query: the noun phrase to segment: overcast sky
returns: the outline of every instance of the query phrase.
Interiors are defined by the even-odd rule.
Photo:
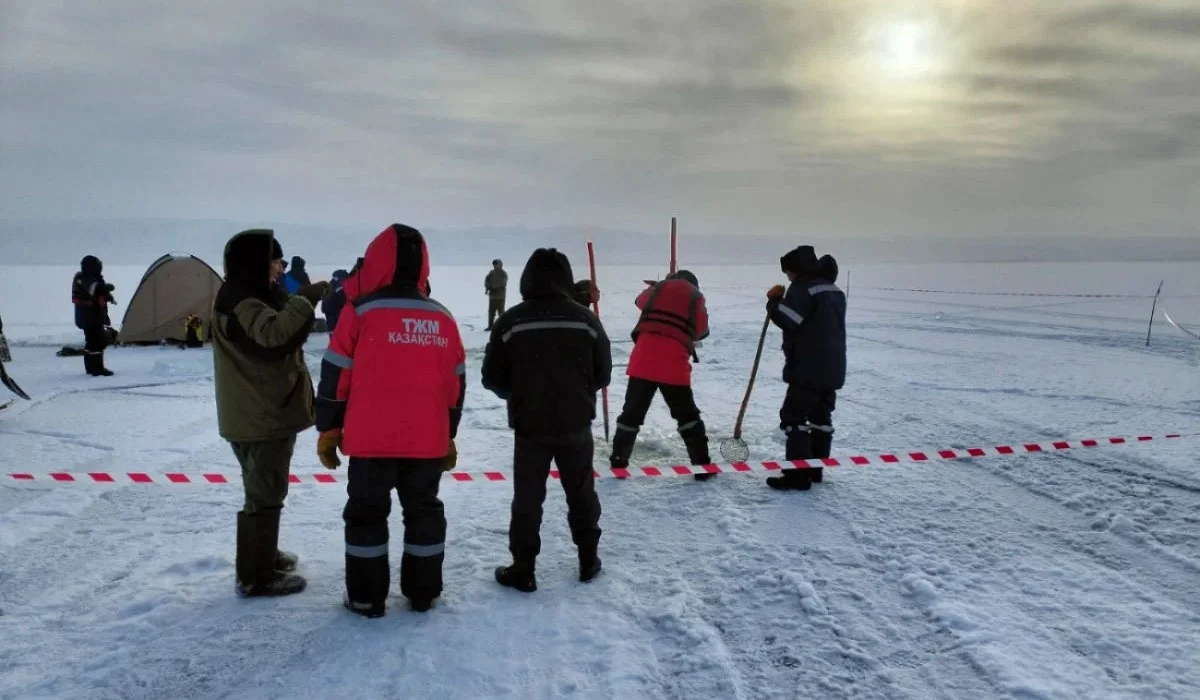
[[[1200,232],[1200,0],[652,0],[573,3],[548,0],[371,0],[367,1],[215,0],[195,2],[0,0],[0,218],[158,216],[381,225],[400,220],[421,227],[578,224],[655,231],[678,214],[683,229],[714,233],[992,236],[1006,234],[1165,235]]]

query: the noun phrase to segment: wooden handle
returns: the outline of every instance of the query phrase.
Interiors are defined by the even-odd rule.
[[[752,369],[745,395],[740,408],[734,431],[734,438],[740,440],[743,421],[760,362],[765,341],[765,337],[770,323],[769,313],[764,320]]]

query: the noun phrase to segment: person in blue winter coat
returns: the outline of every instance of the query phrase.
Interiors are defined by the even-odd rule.
[[[330,335],[334,332],[337,325],[339,316],[346,302],[344,283],[350,274],[344,269],[335,270],[330,278],[331,291],[322,301],[321,307]]]
[[[843,292],[834,283],[837,277],[837,263],[830,255],[818,260],[812,246],[800,246],[781,257],[781,270],[786,273],[791,284],[786,290],[781,284],[768,291],[767,311],[772,322],[782,330],[785,365],[783,376],[788,388],[780,414],[780,426],[786,436],[785,456],[788,461],[830,457],[833,434],[832,415],[836,406],[836,394],[844,385],[847,365],[845,331],[846,300]],[[823,468],[789,469],[767,480],[768,486],[780,490],[808,490],[812,484],[823,481]]]
[[[287,272],[284,277],[284,287],[289,294],[295,294],[297,290],[301,287],[311,284],[311,281],[305,269],[306,263],[305,259],[299,256],[294,256]]]

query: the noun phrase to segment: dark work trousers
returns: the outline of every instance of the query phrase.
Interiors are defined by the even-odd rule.
[[[798,385],[790,383],[780,413],[780,426],[786,435],[786,460],[795,460],[829,457],[834,433],[832,415],[836,407],[836,392]]]
[[[84,357],[85,369],[88,374],[95,374],[104,368],[103,354],[108,344],[108,338],[103,324],[89,324],[84,328],[85,338]]]
[[[491,329],[496,318],[503,314],[505,309],[505,297],[489,297],[487,329]]]
[[[404,547],[401,561],[400,588],[402,595],[413,601],[431,601],[441,595],[443,585],[442,574],[446,528],[443,504],[438,495],[443,470],[441,459],[368,459],[351,457],[348,468],[347,504],[344,509],[345,537],[346,590],[351,602],[383,606],[390,586],[389,551],[389,517],[392,505],[391,493],[397,491],[402,509],[404,529]]]
[[[617,421],[610,462],[614,468],[627,467],[637,435],[654,398],[655,394],[661,392],[687,448],[690,461],[694,464],[706,464],[710,462],[706,430],[690,386],[667,385],[631,377],[628,384],[622,412]]]
[[[290,463],[292,459],[297,437],[293,435],[281,439],[247,442],[231,442],[231,447],[241,467],[244,492],[243,512],[249,515],[255,515],[263,512],[282,509],[289,490]]]
[[[551,461],[557,466],[568,509],[568,521],[573,541],[579,549],[581,558],[588,558],[595,553],[601,533],[599,525],[601,506],[594,487],[593,455],[595,446],[589,429],[580,433],[546,438],[515,437],[514,450],[514,496],[511,508],[510,549],[516,565],[532,569],[541,548],[540,529]]]

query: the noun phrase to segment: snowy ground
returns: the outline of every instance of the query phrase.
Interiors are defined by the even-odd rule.
[[[588,586],[578,585],[560,494],[550,491],[538,593],[528,597],[496,587],[490,570],[505,561],[509,484],[444,483],[449,529],[445,597],[424,617],[398,609],[382,620],[366,621],[342,611],[341,486],[295,485],[285,511],[283,545],[300,554],[309,591],[283,600],[242,601],[231,595],[238,485],[111,486],[4,483],[0,488],[0,698],[510,698],[1178,699],[1200,697],[1200,474],[1193,440],[969,462],[828,470],[827,482],[804,494],[766,490],[761,475],[726,475],[708,483],[671,479],[602,480],[605,576]],[[871,287],[1148,295],[1166,278],[1162,303],[1180,323],[1200,322],[1200,266],[1192,264],[861,267],[852,270],[849,331],[851,375],[837,413],[836,451],[869,452],[1197,430],[1200,414],[1200,344],[1158,320],[1152,346],[1144,347],[1150,300],[969,296],[877,291]],[[208,350],[116,349],[108,353],[113,379],[86,378],[79,358],[55,358],[55,346],[77,341],[66,293],[70,268],[0,268],[0,309],[16,360],[8,368],[35,399],[0,412],[0,470],[222,471],[237,474],[232,454],[216,434]],[[713,330],[695,373],[698,397],[714,439],[730,433],[761,325],[763,290],[780,277],[775,267],[696,269],[710,302]],[[457,313],[469,346],[469,392],[460,443],[462,469],[510,470],[503,404],[477,386],[484,335],[482,270],[438,268],[433,291]],[[781,458],[778,331],[772,330],[745,430],[756,459]],[[628,354],[632,297],[653,270],[601,268],[602,307],[618,363]],[[634,460],[653,464],[685,455],[664,407],[656,403]],[[294,472],[318,472],[312,431],[301,436]],[[143,270],[115,268],[106,272],[125,302]],[[614,419],[625,388],[620,370],[611,397]],[[315,362],[325,339],[317,336],[308,347]]]

